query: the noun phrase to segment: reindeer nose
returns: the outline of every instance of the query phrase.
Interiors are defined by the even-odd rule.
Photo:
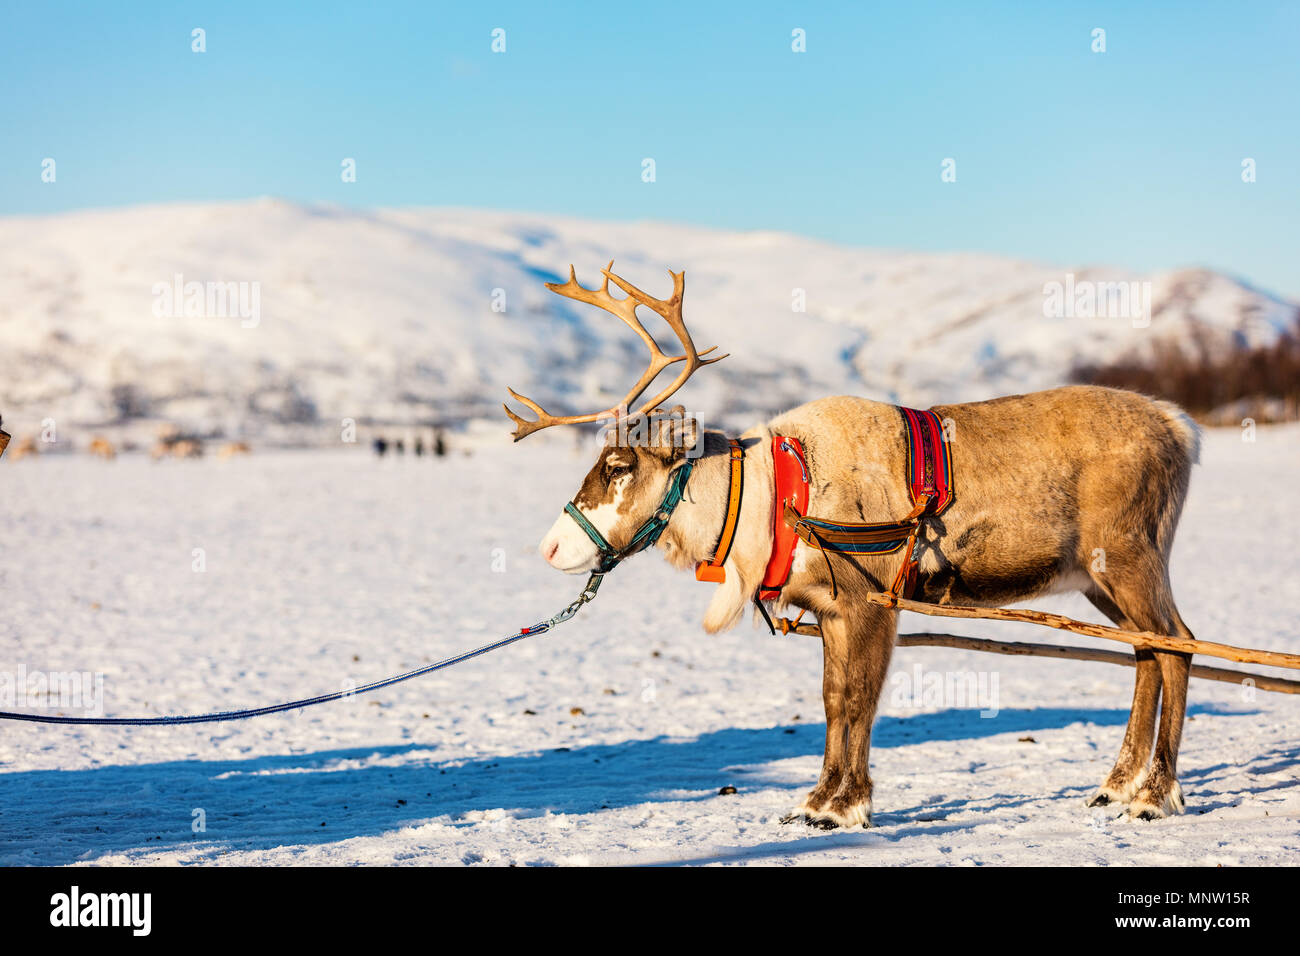
[[[541,550],[546,561],[553,564],[553,560],[559,548],[559,541],[554,541],[550,543],[543,542]]]

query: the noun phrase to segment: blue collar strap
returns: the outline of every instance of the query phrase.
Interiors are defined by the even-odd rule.
[[[595,544],[601,556],[595,573],[604,574],[611,570],[624,559],[654,545],[666,527],[674,511],[683,498],[685,486],[695,463],[688,458],[684,463],[672,472],[665,495],[655,514],[640,526],[624,549],[616,550],[579,510],[572,502],[566,504],[564,509]]]

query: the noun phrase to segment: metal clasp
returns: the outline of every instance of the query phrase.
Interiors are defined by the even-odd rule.
[[[796,458],[800,466],[803,479],[805,483],[809,483],[809,475],[803,458],[788,441],[783,440],[780,446],[782,450]]]

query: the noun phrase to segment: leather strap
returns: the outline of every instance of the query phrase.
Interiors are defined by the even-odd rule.
[[[711,560],[698,563],[696,570],[697,581],[723,583],[726,579],[724,565],[730,553],[738,523],[743,497],[744,475],[744,450],[739,440],[729,438],[730,452],[730,473],[727,511],[723,527]]]
[[[800,514],[787,504],[784,510],[784,519],[810,547],[855,552],[852,546],[858,544],[876,544],[893,545],[893,547],[868,549],[868,553],[891,553],[899,548],[915,525],[915,520],[868,524],[823,522]]]
[[[776,506],[774,510],[773,546],[758,595],[759,602],[776,599],[789,576],[798,539],[796,531],[785,520],[784,508],[788,505],[801,513],[806,511],[809,491],[809,476],[801,445],[797,439],[774,434],[772,441],[772,449]]]

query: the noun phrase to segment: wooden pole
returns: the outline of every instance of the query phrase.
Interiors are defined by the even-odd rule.
[[[1163,649],[1283,668],[1300,669],[1300,655],[1246,648],[1239,648],[1214,642],[1161,635],[1150,632],[1129,631],[1075,620],[1062,615],[1024,609],[984,608],[955,605],[936,605],[899,598],[896,609],[943,617],[992,619],[1039,624],[1080,634],[1123,642],[1135,647]],[[888,608],[894,602],[886,594],[869,594],[866,600]]]
[[[956,635],[932,633],[899,634],[897,647],[936,646],[1020,656],[1033,656],[1101,662],[1131,667],[1135,665],[1135,658],[1129,654],[1101,649],[1063,645],[997,641]],[[1192,663],[1189,676],[1210,680],[1239,684],[1246,680],[1252,681],[1257,689],[1283,693],[1300,694],[1300,681]],[[783,630],[811,636],[821,636],[820,627],[814,623],[795,623],[783,618],[778,620]],[[1296,656],[1243,649],[1197,641],[1179,643],[1206,644],[1216,648],[1224,648],[1237,654],[1289,658]],[[939,616],[984,617],[1002,617],[988,613],[991,609],[959,607],[960,610],[980,613],[944,615]],[[1097,625],[1089,625],[1056,615],[1041,615],[1045,617],[1058,618],[1078,627],[1108,631],[1115,630]],[[1134,635],[1135,640],[1129,641],[1124,637],[1115,638],[1137,646],[1145,646],[1136,641],[1138,635],[1145,637],[1147,632],[1120,632],[1124,635]],[[1048,623],[1034,618],[1017,616],[1009,619],[1030,623]],[[919,605],[928,610],[953,610],[932,605]],[[1231,659],[1252,660],[1253,656],[1242,656]],[[1298,666],[1261,661],[1276,666]],[[1015,612],[1037,616],[1041,612]],[[1160,635],[1149,635],[1160,640]]]
[[[1135,666],[1136,660],[1133,655],[1109,650],[1062,645],[996,641],[955,635],[928,633],[899,635],[897,647],[937,646],[1005,654],[1094,661],[1131,667]],[[1257,689],[1300,695],[1300,681],[1286,679],[1222,668],[1194,664],[1189,668],[1192,677],[1237,684],[1250,680]]]

